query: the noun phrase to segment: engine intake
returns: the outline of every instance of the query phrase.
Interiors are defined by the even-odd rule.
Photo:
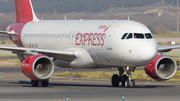
[[[25,75],[29,78],[33,80],[37,80],[39,81],[47,79],[53,74],[54,70],[54,64],[50,58],[46,56],[42,55],[38,55],[34,56],[28,56],[23,62],[21,67],[22,71],[24,74]]]
[[[158,56],[153,60],[154,61],[145,66],[145,70],[148,75],[152,78],[156,80],[161,81],[167,80],[173,77],[177,70],[177,66],[175,61],[171,57],[164,55],[160,55]]]

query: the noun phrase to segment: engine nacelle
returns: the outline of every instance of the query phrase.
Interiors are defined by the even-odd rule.
[[[50,58],[46,56],[42,55],[38,55],[34,56],[28,56],[23,62],[21,66],[22,71],[24,74],[25,75],[29,78],[33,80],[37,80],[39,81],[47,79],[53,74],[54,70],[54,64]]]
[[[145,68],[144,68],[147,74],[152,78],[156,80],[161,81],[167,80],[173,77],[177,70],[177,66],[175,61],[171,57],[164,55],[160,55],[158,56],[153,60],[154,61],[145,66]]]

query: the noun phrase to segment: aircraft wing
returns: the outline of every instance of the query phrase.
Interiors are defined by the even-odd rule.
[[[170,45],[166,46],[158,46],[158,51],[161,52],[168,52],[172,50],[172,49],[176,49],[180,48],[180,45]]]
[[[37,49],[33,51],[38,52],[44,55],[48,55],[47,56],[56,58],[65,60],[70,61],[71,61],[75,59],[74,51],[72,50],[55,50],[41,49]]]
[[[55,50],[41,49],[26,48],[22,47],[14,47],[4,46],[0,46],[0,50],[4,50],[11,51],[15,53],[22,53],[26,51],[35,52],[42,53],[40,54],[46,55],[50,57],[52,57],[64,60],[71,61],[75,59],[74,51],[72,50]]]

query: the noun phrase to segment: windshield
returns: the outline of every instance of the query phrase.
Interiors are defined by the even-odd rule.
[[[129,39],[133,38],[132,33],[129,33],[129,34],[126,39]]]
[[[152,39],[153,38],[151,34],[150,33],[146,33],[145,36],[147,39]]]
[[[143,39],[144,39],[144,34],[138,33],[134,33],[134,38]]]
[[[122,36],[121,40],[122,38],[122,40],[127,39],[134,39],[132,38],[137,39],[146,39],[144,38],[149,39],[153,39],[153,37],[151,33],[144,33],[146,34],[140,33],[128,33],[130,34],[126,33]]]

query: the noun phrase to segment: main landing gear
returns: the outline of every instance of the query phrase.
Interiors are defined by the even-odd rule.
[[[32,87],[38,87],[40,81],[43,88],[44,87],[48,87],[49,83],[49,79],[48,79],[41,81],[31,80],[31,83]]]
[[[131,72],[134,72],[135,68],[126,67],[127,74],[125,75],[123,75],[124,71],[124,69],[122,68],[118,68],[119,72],[119,76],[116,74],[113,75],[111,81],[113,87],[118,87],[119,86],[119,82],[121,82],[122,86],[126,88],[130,88],[128,87],[133,88],[135,87],[135,82],[136,81],[132,80],[132,77]]]

